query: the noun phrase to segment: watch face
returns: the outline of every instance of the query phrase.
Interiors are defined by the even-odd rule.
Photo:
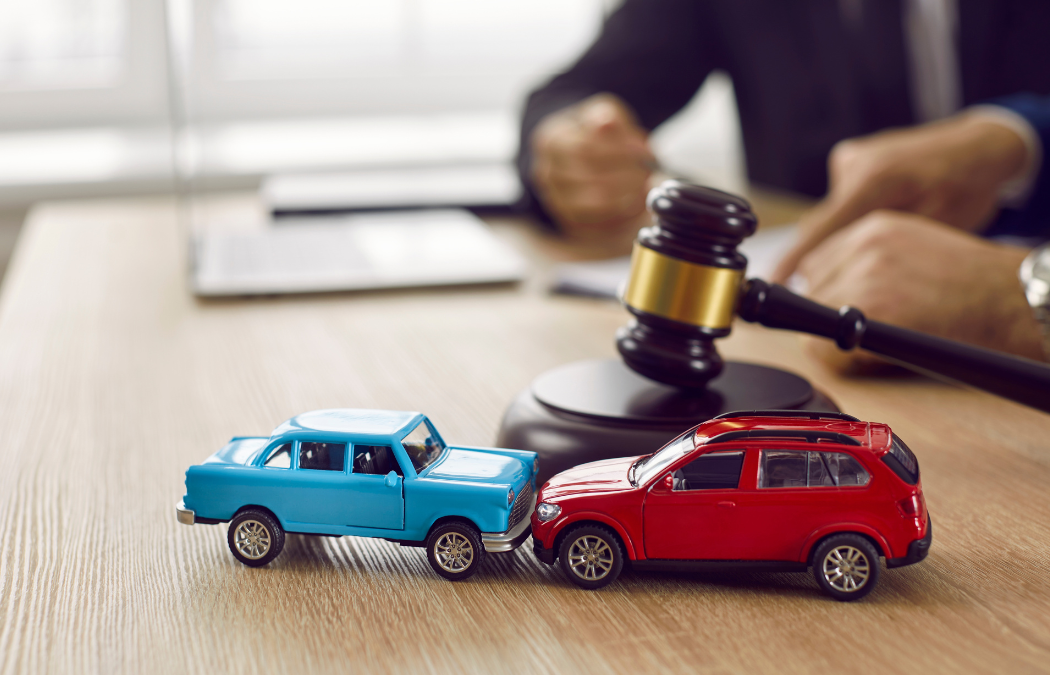
[[[1032,274],[1033,278],[1041,280],[1050,283],[1050,248],[1044,247],[1035,259]]]
[[[1043,246],[1034,250],[1022,265],[1021,278],[1028,302],[1035,309],[1045,312],[1050,309],[1050,245],[1044,244]]]

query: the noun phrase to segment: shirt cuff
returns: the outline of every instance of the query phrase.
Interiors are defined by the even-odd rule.
[[[1012,208],[1022,208],[1028,200],[1040,171],[1043,159],[1043,149],[1040,137],[1034,127],[1021,115],[1006,107],[990,104],[982,104],[966,108],[968,114],[1002,125],[1012,130],[1020,136],[1027,150],[1027,160],[1023,169],[1019,174],[1004,184],[1000,189],[1000,204]]]

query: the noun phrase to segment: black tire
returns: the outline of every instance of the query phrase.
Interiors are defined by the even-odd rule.
[[[880,563],[878,551],[870,541],[861,535],[853,534],[840,534],[830,536],[819,544],[814,553],[812,565],[815,579],[825,594],[839,601],[853,601],[863,598],[873,590],[877,584],[880,572]]]
[[[238,561],[250,567],[260,567],[266,565],[279,555],[285,543],[285,534],[279,523],[267,512],[257,509],[248,509],[237,514],[230,523],[228,531],[228,542],[230,550]]]
[[[574,583],[582,588],[590,590],[601,588],[615,581],[622,570],[624,562],[624,553],[619,540],[615,533],[607,527],[596,525],[583,525],[572,529],[563,537],[559,550],[559,563],[564,574]]]
[[[485,555],[485,550],[479,533],[472,525],[462,522],[450,522],[435,527],[428,536],[426,542],[426,549],[428,561],[436,573],[448,580],[459,581],[470,578],[478,569]]]

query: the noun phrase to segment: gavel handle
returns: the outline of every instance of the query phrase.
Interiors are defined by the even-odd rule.
[[[780,285],[770,284],[760,279],[750,279],[744,286],[737,314],[745,320],[771,328],[798,331],[832,339],[843,351],[860,347],[898,362],[912,369],[972,386],[1045,412],[1050,412],[1050,366],[1033,360],[1009,355],[869,320],[857,308],[845,307],[837,311],[797,295]]]

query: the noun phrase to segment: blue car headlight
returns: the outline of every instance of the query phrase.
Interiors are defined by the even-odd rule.
[[[542,522],[546,522],[555,518],[560,514],[562,510],[560,506],[553,504],[542,502],[536,508],[536,512],[538,519]]]
[[[515,493],[514,492],[513,488],[512,488],[508,490],[507,502],[507,506],[510,507],[514,500]]]
[[[538,474],[539,466],[539,461],[538,457],[535,457],[533,463],[533,473],[534,475]]]

